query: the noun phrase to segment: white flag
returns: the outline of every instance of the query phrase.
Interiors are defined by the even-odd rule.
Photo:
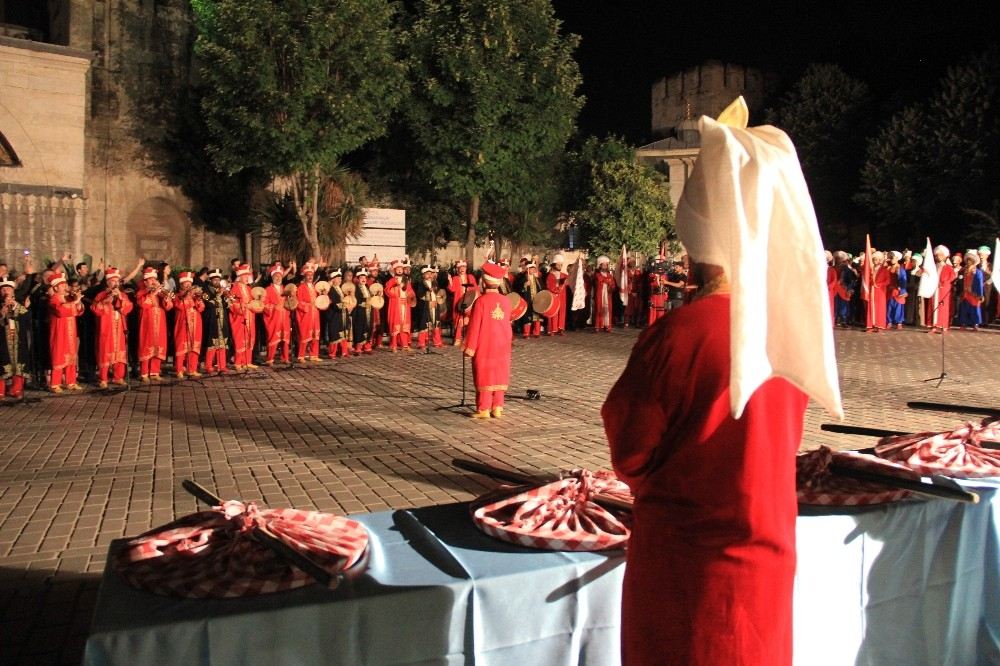
[[[586,305],[586,297],[584,281],[584,270],[582,256],[578,256],[573,287],[573,298],[571,306],[571,311],[575,311],[583,309]]]
[[[927,243],[921,265],[922,273],[918,289],[918,295],[922,298],[933,298],[938,288],[939,282],[939,278],[935,260],[930,240],[927,237]]]
[[[992,256],[992,278],[993,286],[1000,295],[1000,275],[997,274],[996,269],[996,262],[1000,256],[1000,238],[997,238],[994,254]]]
[[[629,283],[628,254],[625,246],[623,243],[622,251],[619,263],[619,293],[620,299],[623,305],[627,306],[628,302],[630,287]]]

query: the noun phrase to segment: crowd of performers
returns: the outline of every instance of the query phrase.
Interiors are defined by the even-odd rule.
[[[160,382],[171,359],[171,374],[178,379],[254,369],[279,363],[312,363],[385,349],[391,352],[423,350],[444,345],[446,332],[451,344],[470,350],[474,302],[494,287],[507,304],[503,319],[508,334],[525,338],[564,335],[567,330],[589,328],[606,331],[616,325],[639,326],[652,321],[684,300],[686,276],[680,262],[669,269],[662,257],[644,272],[632,263],[616,277],[607,256],[577,277],[578,265],[569,266],[558,253],[542,268],[528,255],[513,269],[505,258],[474,271],[460,260],[447,272],[436,266],[412,266],[406,259],[384,264],[362,257],[352,268],[274,263],[254,274],[249,266],[234,260],[228,270],[212,269],[174,273],[168,264],[149,265],[141,259],[129,273],[112,266],[71,265],[65,258],[36,273],[27,260],[24,271],[15,276],[0,262],[0,315],[5,334],[0,342],[0,396],[23,399],[25,383],[57,393],[82,390],[81,382],[94,382],[102,390],[125,385],[131,377],[143,383]],[[625,304],[618,289],[623,277],[629,284]],[[486,269],[501,272],[496,285]],[[476,411],[489,414],[503,403]]]
[[[845,252],[827,252],[828,272],[827,279],[834,322],[840,327],[863,326],[869,333],[909,326],[925,328],[931,333],[941,333],[954,326],[967,330],[976,330],[1000,317],[1000,300],[992,286],[993,279],[990,247],[984,246],[953,255],[945,245],[939,245],[932,250],[936,276],[936,288],[931,296],[923,297],[918,292],[927,263],[920,253],[892,251],[871,251],[871,267],[867,268],[864,252],[853,258]]]

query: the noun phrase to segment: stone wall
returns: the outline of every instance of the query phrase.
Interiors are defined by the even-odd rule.
[[[715,117],[739,95],[743,95],[752,113],[760,112],[768,94],[773,90],[775,83],[774,77],[750,67],[713,61],[709,61],[656,81],[652,86],[651,97],[652,132],[655,137],[668,136],[682,120],[707,115]]]
[[[20,160],[21,167],[0,167],[0,259],[14,264],[27,248],[33,256],[58,258],[66,249],[78,256],[84,252],[87,205],[85,194],[86,179],[85,130],[87,111],[87,76],[91,54],[72,49],[25,40],[0,37],[0,129]]]

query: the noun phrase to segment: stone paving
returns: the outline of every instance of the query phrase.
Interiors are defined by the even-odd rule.
[[[453,346],[424,353],[388,353],[229,376],[150,386],[134,384],[129,391],[110,395],[95,391],[59,396],[29,391],[32,401],[0,410],[0,663],[79,663],[109,545],[113,539],[139,533],[197,509],[195,500],[179,487],[182,479],[194,479],[223,497],[257,501],[266,506],[285,506],[348,514],[468,500],[492,486],[492,481],[455,470],[450,463],[455,456],[474,457],[532,471],[573,467],[608,468],[608,459],[599,412],[605,394],[621,371],[638,332],[619,329],[607,334],[574,331],[563,337],[516,342],[508,407],[504,419],[481,422],[465,418],[473,398],[470,369],[464,394],[462,356]],[[908,330],[869,334],[855,330],[835,332],[848,424],[909,431],[946,428],[961,421],[964,415],[906,409],[908,399],[983,406],[1000,406],[1000,336],[994,331],[952,332],[945,336],[945,381],[924,381],[942,373],[942,337]],[[870,438],[822,431],[819,426],[832,420],[814,404],[810,404],[803,447],[861,448],[873,444]],[[540,391],[541,400],[524,400],[527,388]]]

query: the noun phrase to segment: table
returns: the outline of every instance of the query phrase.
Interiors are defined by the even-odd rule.
[[[85,655],[85,663],[281,664],[286,663],[363,664],[618,664],[620,591],[624,565],[622,554],[538,552],[493,540],[471,526],[466,503],[354,516],[371,534],[370,568],[362,578],[331,592],[313,586],[275,595],[235,600],[190,600],[159,597],[127,587],[106,567]],[[848,515],[817,512],[798,519],[799,561],[795,592],[795,659],[797,664],[1000,664],[1000,499],[989,489],[978,506],[941,501],[912,502],[865,510]]]

